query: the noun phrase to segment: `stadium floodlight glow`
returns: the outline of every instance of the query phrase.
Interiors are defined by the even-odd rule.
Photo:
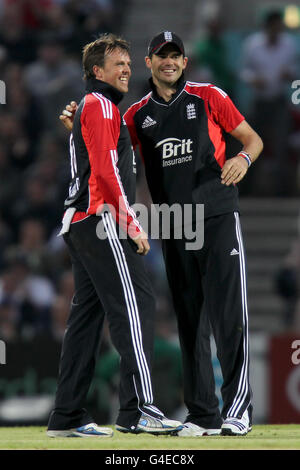
[[[291,29],[295,29],[299,27],[300,25],[300,8],[296,5],[288,5],[284,10],[284,14],[283,19],[285,26]]]

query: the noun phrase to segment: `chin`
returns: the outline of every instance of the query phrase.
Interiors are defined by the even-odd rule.
[[[178,78],[176,77],[172,77],[166,78],[164,77],[163,81],[168,84],[171,85],[177,82]]]
[[[118,91],[122,92],[123,93],[129,92],[128,91],[128,87],[125,87],[119,86],[117,87],[116,87]]]

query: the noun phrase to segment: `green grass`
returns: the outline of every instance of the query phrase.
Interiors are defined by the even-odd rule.
[[[46,450],[56,449],[65,450],[89,450],[93,449],[104,450],[194,450],[259,450],[300,450],[300,425],[258,425],[253,427],[252,432],[243,437],[227,437],[217,436],[194,438],[181,438],[169,436],[155,436],[142,434],[138,435],[123,434],[115,431],[113,438],[50,438],[46,436],[46,429],[43,427],[4,427],[0,428],[0,450],[6,450],[10,449],[19,450],[29,450],[33,449]]]

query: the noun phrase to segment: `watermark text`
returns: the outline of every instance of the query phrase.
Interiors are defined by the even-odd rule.
[[[6,104],[6,86],[4,81],[0,80],[0,104]]]
[[[296,80],[292,83],[291,87],[296,90],[292,93],[292,98],[291,96],[292,102],[293,104],[298,105],[300,102],[300,80]]]
[[[170,205],[166,204],[151,204],[149,208],[143,204],[137,203],[130,208],[129,214],[134,215],[133,219],[128,228],[119,223],[118,234],[119,239],[126,239],[130,233],[134,233],[137,221],[150,238],[154,240],[184,240],[186,250],[198,250],[202,248],[204,243],[204,204],[175,204]],[[110,212],[112,220],[116,221],[117,217],[116,210],[114,206],[106,204],[96,215],[101,215],[105,212]],[[108,235],[107,227],[100,221],[97,226],[97,237],[102,240],[106,239]],[[119,214],[123,213],[120,205]]]
[[[292,353],[291,360],[294,365],[299,365],[300,363],[300,339],[298,340],[294,340],[291,346],[292,349],[294,349],[296,350]]]
[[[4,341],[2,340],[0,340],[0,364],[4,365],[5,363],[6,365],[6,345]]]

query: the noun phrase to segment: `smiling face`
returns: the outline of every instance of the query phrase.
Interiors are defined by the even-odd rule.
[[[186,67],[188,59],[182,55],[176,46],[170,43],[164,46],[157,54],[153,54],[150,59],[149,55],[145,59],[147,67],[151,70],[152,74],[153,81],[156,86],[162,86],[173,87],[174,85],[182,75],[183,71]]]
[[[119,91],[124,93],[128,92],[128,87],[129,81],[131,74],[131,62],[129,54],[124,50],[120,48],[115,48],[112,52],[105,54],[104,66],[100,67],[96,65],[92,68],[96,78],[97,79],[101,80],[113,86]]]

